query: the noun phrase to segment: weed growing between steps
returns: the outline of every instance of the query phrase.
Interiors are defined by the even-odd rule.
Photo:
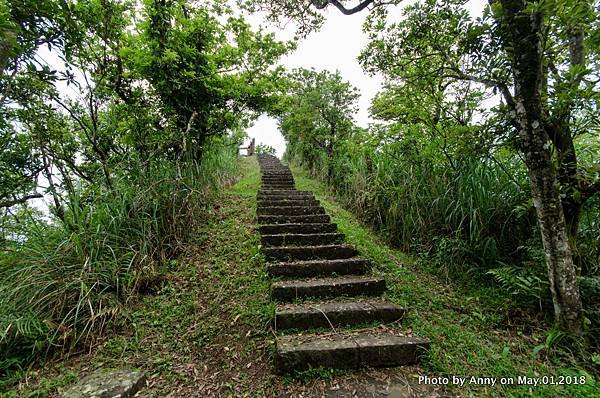
[[[499,289],[480,286],[454,286],[441,283],[437,278],[418,268],[416,261],[402,252],[390,248],[374,233],[359,223],[355,217],[336,203],[324,184],[308,177],[306,173],[297,168],[292,168],[295,176],[297,190],[312,190],[345,236],[347,243],[355,245],[363,257],[371,259],[374,265],[373,272],[386,278],[388,290],[386,295],[389,300],[406,308],[407,314],[402,324],[420,336],[431,339],[431,350],[421,363],[425,370],[444,376],[477,376],[508,377],[529,376],[534,377],[583,375],[586,379],[585,385],[499,386],[465,385],[461,387],[449,386],[451,392],[463,395],[488,396],[531,396],[542,397],[559,396],[590,397],[598,390],[597,376],[584,370],[566,352],[561,355],[550,346],[540,349],[546,342],[546,330],[541,322],[527,318],[521,323],[515,323],[507,294]]]

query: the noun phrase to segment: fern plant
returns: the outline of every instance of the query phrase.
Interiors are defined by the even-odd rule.
[[[502,267],[496,268],[488,271],[487,274],[492,275],[497,282],[505,289],[514,295],[518,295],[525,299],[536,299],[541,309],[543,299],[548,295],[549,282],[539,277],[532,272],[519,267],[504,264]]]

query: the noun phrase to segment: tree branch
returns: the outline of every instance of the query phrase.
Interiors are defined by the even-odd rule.
[[[37,198],[42,198],[43,196],[42,194],[38,193],[34,193],[32,194],[26,195],[22,197],[13,199],[11,200],[0,201],[0,208],[4,208],[13,206],[14,205],[24,203],[28,201],[29,200]]]
[[[362,2],[353,8],[347,9],[340,1],[336,0],[328,0],[327,2],[319,4],[315,4],[314,0],[313,3],[318,8],[324,8],[328,4],[335,6],[342,14],[347,15],[351,15],[359,12],[363,10],[373,3],[374,3],[374,0],[366,0]]]

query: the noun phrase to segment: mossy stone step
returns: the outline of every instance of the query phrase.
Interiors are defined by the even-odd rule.
[[[290,168],[286,166],[282,165],[272,166],[264,165],[261,167],[261,171],[266,174],[268,174],[275,173],[275,174],[284,172],[291,173]]]
[[[293,181],[262,181],[261,183],[261,187],[264,188],[271,188],[275,189],[282,188],[286,189],[291,187],[294,188],[295,182]]]
[[[281,206],[277,207],[257,207],[257,215],[294,215],[325,214],[325,209],[321,206]]]
[[[290,197],[295,198],[314,198],[314,194],[312,192],[300,191],[296,189],[266,189],[258,191],[257,195],[257,199],[273,199]]]
[[[297,299],[313,297],[313,298],[324,297],[335,297],[346,296],[351,297],[364,295],[367,296],[374,296],[382,294],[386,290],[385,280],[381,278],[368,276],[356,276],[344,276],[306,280],[293,280],[274,282],[271,287],[271,295],[276,300],[284,302],[288,302]]]
[[[61,398],[98,398],[111,397],[133,398],[140,390],[146,386],[146,377],[144,373],[140,371],[126,369],[116,370],[100,369],[85,377],[60,395]]]
[[[264,181],[262,182],[261,183],[261,188],[268,189],[283,189],[294,188],[294,181],[284,182],[286,181]]]
[[[310,223],[312,224],[317,223],[329,223],[331,220],[329,215],[325,214],[318,214],[316,215],[262,215],[257,217],[258,223],[261,224],[285,224]]]
[[[291,198],[314,198],[314,194],[311,192],[303,191],[299,191],[295,189],[266,189],[262,190],[259,190],[257,196],[257,200],[268,199]]]
[[[402,335],[398,333],[389,331],[379,331],[377,332],[359,332],[329,335],[291,335],[278,338],[275,359],[275,371],[279,374],[285,374],[295,370],[300,371],[319,367],[345,369],[355,369],[363,367],[385,367],[415,364],[429,347],[429,341],[418,337]]]
[[[280,194],[276,195],[258,196],[256,200],[260,202],[264,201],[268,202],[269,201],[280,201],[285,200],[292,201],[313,200],[317,199],[312,195],[298,195],[291,193],[293,194]]]
[[[261,177],[261,181],[266,182],[274,181],[276,182],[283,181],[285,182],[294,181],[294,179],[292,175],[282,175],[278,176],[265,176]]]
[[[289,190],[291,189],[259,189],[257,196],[270,195],[272,195],[289,194],[301,196],[303,195],[308,196],[312,196],[315,194],[311,191],[303,191],[295,189]]]
[[[340,243],[344,241],[344,234],[338,233],[311,233],[307,234],[276,234],[270,235],[266,234],[261,236],[261,243],[266,246],[277,246],[300,245],[318,245]]]
[[[313,198],[276,198],[274,199],[262,199],[258,201],[258,207],[275,207],[298,206],[319,206],[320,202]]]
[[[271,235],[289,233],[297,233],[301,234],[306,233],[329,233],[337,231],[337,224],[331,223],[298,223],[296,224],[271,224],[259,226],[259,232],[262,234],[267,234]]]
[[[305,261],[285,262],[271,263],[267,264],[267,273],[272,276],[279,277],[288,277],[297,278],[321,276],[334,274],[341,275],[362,275],[367,273],[371,266],[368,260],[362,258],[354,257],[354,258],[330,260],[315,260]]]
[[[348,258],[356,256],[358,252],[353,246],[341,244],[334,245],[304,246],[290,246],[268,247],[263,247],[262,251],[267,260],[274,260],[285,261],[325,259],[337,259]]]
[[[390,323],[400,320],[404,316],[405,310],[399,306],[386,302],[367,301],[363,302],[338,302],[295,304],[281,304],[277,306],[274,322],[274,326],[276,330],[296,329],[306,329],[322,327],[334,327],[347,326],[373,322]]]

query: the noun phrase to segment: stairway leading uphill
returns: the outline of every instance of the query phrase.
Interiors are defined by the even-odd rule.
[[[360,257],[355,247],[343,243],[344,238],[311,191],[297,191],[291,171],[274,156],[262,155],[259,159],[262,177],[262,185],[257,197],[258,201],[257,213],[263,253],[267,261],[267,272],[278,280],[272,283],[272,298],[278,302],[273,324],[277,331],[286,333],[276,340],[275,371],[280,374],[320,367],[347,369],[414,364],[430,344],[427,340],[404,333],[393,325],[383,328],[371,325],[395,323],[403,317],[404,309],[386,301],[381,296],[386,291],[385,279],[369,275],[370,261]]]

